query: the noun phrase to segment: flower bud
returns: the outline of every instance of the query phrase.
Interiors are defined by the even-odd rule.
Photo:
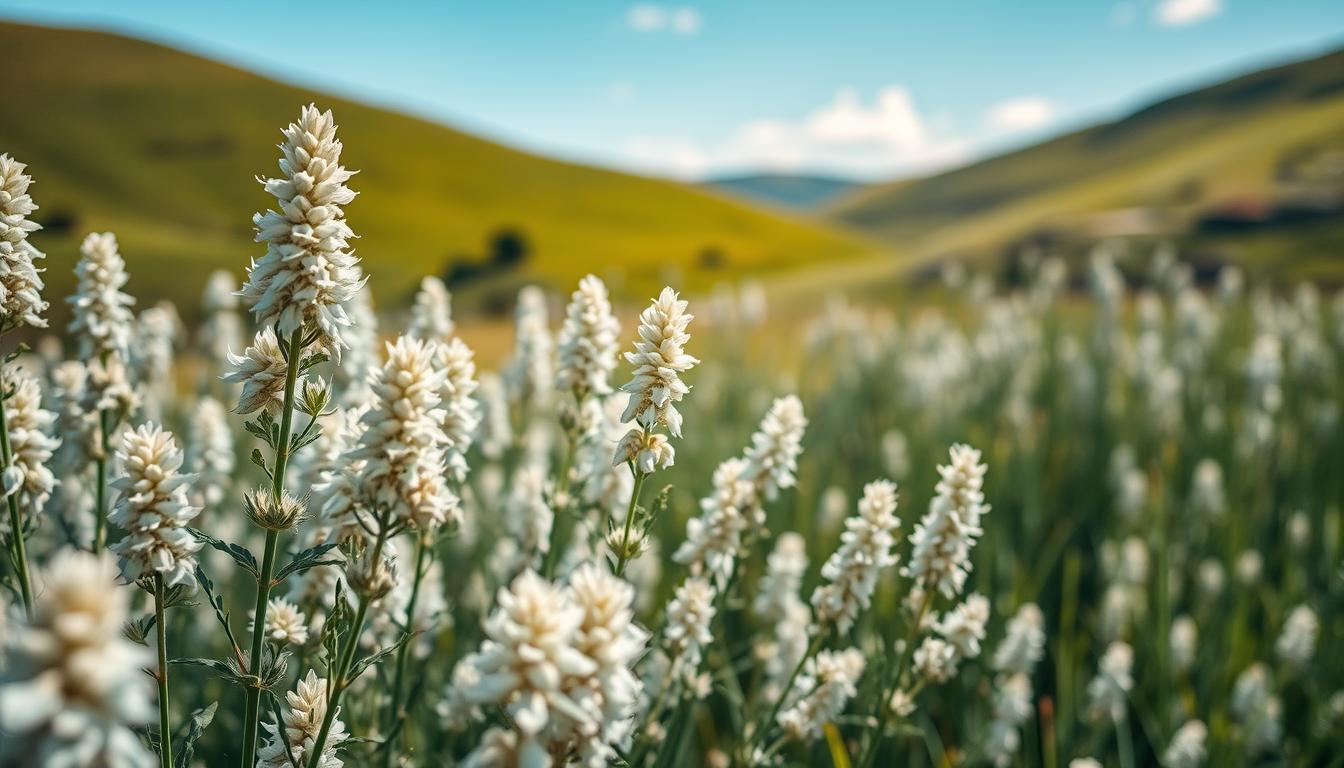
[[[353,561],[347,571],[347,580],[351,588],[358,596],[371,602],[375,602],[388,594],[396,586],[397,578],[395,563],[392,557],[385,554],[375,558],[370,548],[365,548]]]
[[[305,503],[286,493],[277,501],[269,489],[260,487],[245,492],[243,498],[245,509],[250,520],[256,525],[267,530],[280,532],[294,528],[304,518]]]

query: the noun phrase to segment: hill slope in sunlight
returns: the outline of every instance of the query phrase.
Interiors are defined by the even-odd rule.
[[[53,310],[61,314],[79,241],[88,231],[116,231],[132,277],[128,289],[143,301],[168,297],[190,309],[209,270],[224,267],[242,277],[247,263],[263,249],[252,243],[250,215],[271,203],[253,177],[275,174],[281,130],[309,100],[336,111],[347,165],[360,171],[351,184],[361,195],[347,210],[376,295],[381,302],[402,301],[422,275],[443,272],[449,259],[483,259],[491,233],[504,229],[519,233],[528,256],[495,285],[501,296],[520,279],[538,279],[564,289],[589,270],[609,278],[615,291],[641,299],[667,280],[692,291],[740,275],[853,256],[870,250],[862,242],[812,223],[796,221],[688,186],[545,159],[488,142],[437,124],[275,82],[204,58],[119,35],[3,23],[0,32],[9,81],[19,86],[0,126],[0,149],[28,163],[45,231],[33,239],[47,253]]]
[[[931,177],[862,189],[835,204],[828,212],[838,220],[910,248],[925,258],[952,255],[981,256],[1024,241],[1050,244],[1115,235],[1173,238],[1192,249],[1211,252],[1272,273],[1328,270],[1344,275],[1336,255],[1344,244],[1344,50],[1312,59],[1267,69],[1160,101],[1126,117]]]

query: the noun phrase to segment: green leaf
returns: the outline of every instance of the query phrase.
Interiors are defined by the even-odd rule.
[[[333,606],[323,626],[321,640],[328,668],[327,678],[334,678],[330,668],[332,663],[339,658],[341,637],[348,631],[348,627],[351,622],[351,618],[348,604],[344,595],[344,590],[342,582],[338,580],[334,586],[335,596]]]
[[[395,643],[372,654],[356,662],[353,666],[346,682],[347,686],[357,679],[365,670],[398,651],[401,647],[405,645],[420,632],[414,633],[403,633],[402,637]]]
[[[206,729],[212,722],[218,707],[218,702],[213,702],[207,706],[194,711],[185,724],[185,733],[182,734],[180,743],[176,750],[176,754],[179,755],[178,764],[185,766],[191,764],[195,745]]]
[[[212,671],[228,679],[237,679],[236,671],[224,661],[198,657],[182,657],[168,660],[171,665],[201,667]]]
[[[304,358],[300,364],[300,373],[305,372],[314,367],[323,363],[327,362],[330,358],[328,354],[324,352],[318,352]]]
[[[268,478],[272,477],[271,471],[268,467],[262,454],[260,449],[254,448],[250,454],[250,459],[252,463],[261,468]]]
[[[643,530],[647,532],[657,518],[665,512],[670,506],[671,497],[674,486],[667,484],[658,494],[653,501],[651,506],[646,515],[642,520],[644,525]]]
[[[148,646],[148,639],[156,623],[156,616],[152,614],[139,618],[129,620],[123,628],[123,635],[126,639],[143,646]]]
[[[198,564],[195,570],[195,575],[198,583],[206,594],[217,619],[223,628],[235,653],[239,653],[239,647],[233,635],[229,621],[229,612],[225,609],[223,598],[215,594],[213,583],[200,565]]]
[[[190,532],[200,541],[223,553],[227,554],[256,579],[260,580],[260,567],[257,561],[250,551],[243,546],[218,539],[195,528],[189,528]]]
[[[331,565],[339,565],[342,561],[333,559],[325,560],[320,559],[323,555],[337,547],[337,543],[331,542],[307,549],[299,553],[275,575],[272,587],[281,583],[290,575],[302,573],[315,567]]]

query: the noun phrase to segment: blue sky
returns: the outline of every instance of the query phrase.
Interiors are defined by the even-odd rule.
[[[625,169],[690,178],[756,169],[825,172],[878,179],[927,172],[1117,114],[1176,89],[1344,44],[1344,2],[1330,0],[946,0],[939,2],[808,0],[521,2],[333,2],[234,0],[225,4],[176,0],[3,0],[0,16],[48,23],[106,28],[176,45],[283,79],[412,112],[541,153]]]

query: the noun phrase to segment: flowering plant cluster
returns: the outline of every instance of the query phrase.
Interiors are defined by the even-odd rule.
[[[794,316],[767,320],[760,286],[704,300],[665,287],[638,313],[591,274],[559,294],[534,284],[519,291],[512,353],[476,352],[443,279],[425,277],[405,315],[375,312],[345,208],[358,209],[334,114],[308,105],[282,133],[279,177],[261,180],[274,204],[253,219],[260,252],[240,290],[228,272],[209,277],[192,334],[166,302],[136,310],[134,272],[113,233],[91,233],[81,244],[67,337],[0,360],[0,471],[6,507],[0,531],[8,558],[0,609],[0,768],[421,766],[948,765],[1324,765],[1344,750],[1344,669],[1327,644],[1344,633],[1340,464],[1344,459],[1344,294],[1251,292],[1231,266],[1209,287],[1164,249],[1138,280],[1133,261],[1102,248],[1081,264],[1029,259],[1023,284],[998,292],[991,279],[949,269],[940,308],[904,315],[835,300],[802,331],[785,364],[756,364],[754,350],[792,335]],[[0,333],[40,333],[48,321],[27,167],[0,154]],[[1090,280],[1094,302],[1062,302],[1070,270]]]

